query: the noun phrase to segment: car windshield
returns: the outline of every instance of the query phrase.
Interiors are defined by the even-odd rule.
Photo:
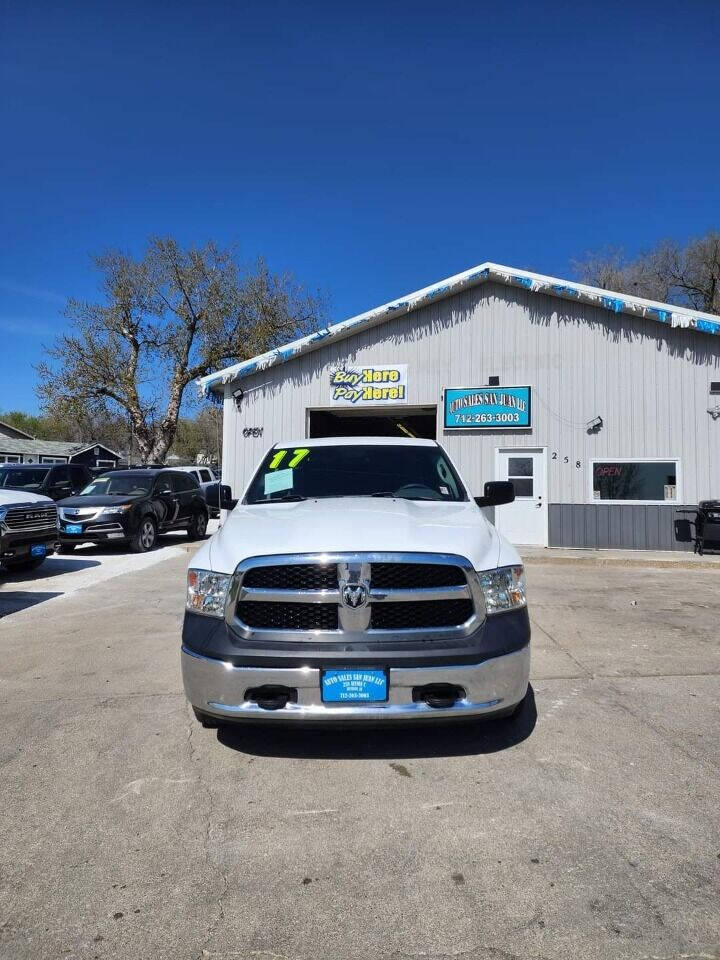
[[[149,494],[152,484],[152,477],[140,476],[129,474],[109,474],[97,477],[81,491],[80,496],[102,496],[113,495],[130,497],[135,496],[141,496]]]
[[[351,497],[394,497],[411,500],[456,501],[468,499],[455,471],[439,447],[390,444],[374,445],[350,444],[346,445],[276,448],[270,451],[254,477],[246,497],[246,503],[253,504],[312,498]]]
[[[5,468],[0,470],[0,486],[5,487],[17,487],[27,489],[37,488],[41,486],[48,472],[48,469],[19,469]]]

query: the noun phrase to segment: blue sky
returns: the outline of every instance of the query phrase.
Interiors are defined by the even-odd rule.
[[[681,240],[720,225],[720,124],[718,120],[720,5],[716,1],[496,2],[237,2],[13,3],[4,0],[0,33],[0,121],[4,144],[0,157],[0,408],[36,410],[34,363],[63,323],[65,297],[93,298],[96,282],[89,255],[111,245],[138,252],[149,234],[173,233],[183,242],[234,244],[247,262],[263,253],[274,270],[291,269],[300,280],[331,295],[331,319],[338,320],[488,259],[565,276],[572,258],[605,245],[622,245],[631,254],[668,235]]]

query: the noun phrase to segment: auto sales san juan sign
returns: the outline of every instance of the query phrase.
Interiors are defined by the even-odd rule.
[[[384,365],[369,365],[347,366],[330,370],[330,402],[334,404],[361,407],[376,405],[394,405],[407,403],[407,364]]]
[[[459,388],[446,388],[444,395],[444,425],[446,429],[514,429],[531,427],[531,387],[526,386]]]

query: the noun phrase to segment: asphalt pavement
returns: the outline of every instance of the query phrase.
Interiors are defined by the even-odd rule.
[[[37,578],[28,592],[62,594],[11,609],[0,621],[0,956],[15,960],[98,960],[106,958],[289,960],[364,958],[499,960],[518,958],[708,959],[720,957],[720,604],[717,570],[527,565],[534,637],[532,695],[518,721],[396,731],[204,730],[195,722],[180,690],[179,645],[187,552],[180,543],[156,562],[70,592]]]

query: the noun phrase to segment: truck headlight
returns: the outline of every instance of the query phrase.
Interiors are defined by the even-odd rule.
[[[189,568],[187,575],[187,585],[186,608],[194,612],[219,617],[223,617],[226,598],[231,576],[201,569]]]
[[[485,599],[486,613],[490,615],[526,606],[526,585],[523,565],[502,567],[493,570],[481,571],[478,575]]]
[[[132,503],[127,505],[117,506],[112,506],[103,508],[101,512],[101,516],[114,516],[121,515],[125,513],[131,509]]]

